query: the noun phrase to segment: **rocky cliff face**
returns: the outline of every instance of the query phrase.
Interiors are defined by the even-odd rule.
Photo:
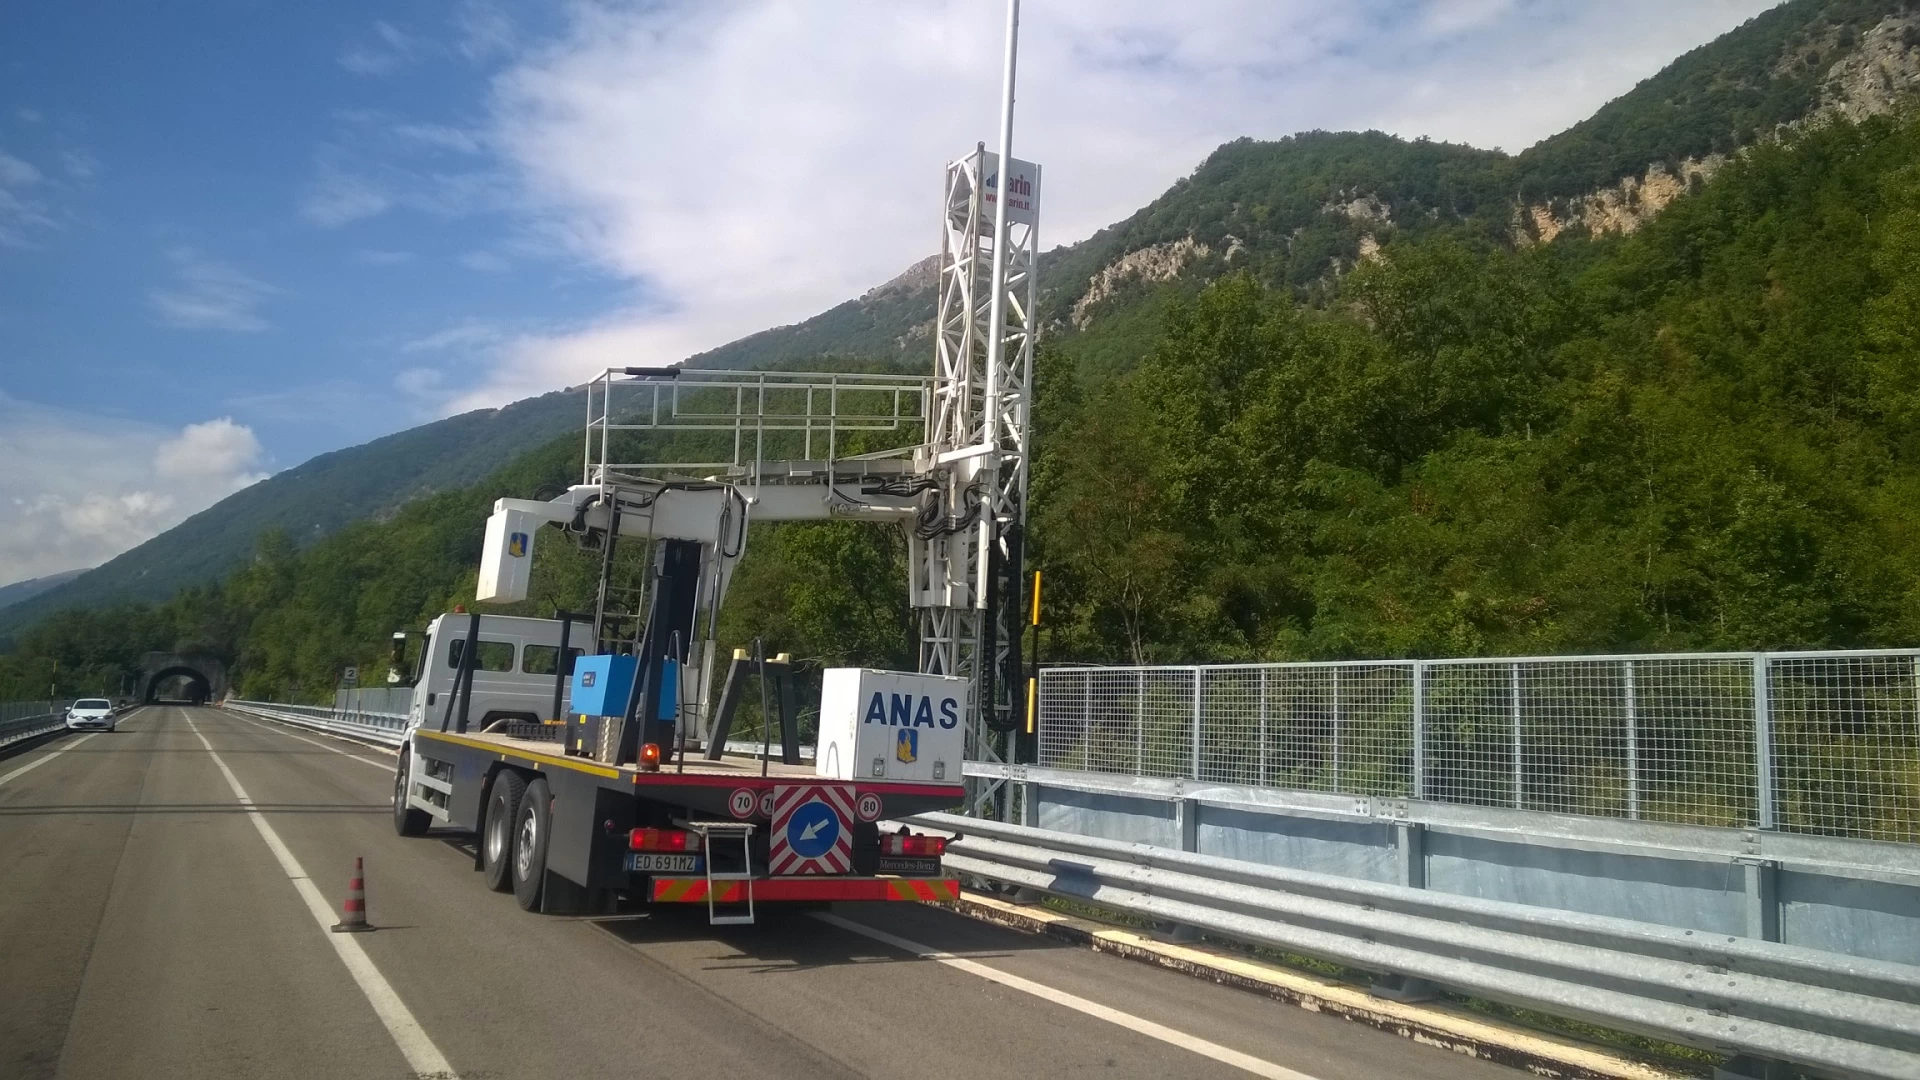
[[[1920,94],[1920,11],[1890,14],[1855,40],[1843,39],[1836,27],[1824,39],[1784,53],[1774,64],[1773,77],[1786,77],[1797,66],[1832,64],[1822,82],[1817,109],[1800,120],[1783,126],[1774,136],[1783,139],[1808,125],[1839,120],[1856,123],[1873,116],[1890,114],[1912,104]],[[1728,158],[1715,154],[1673,163],[1651,163],[1644,176],[1624,178],[1615,185],[1578,198],[1516,208],[1513,238],[1518,245],[1550,241],[1569,229],[1583,229],[1593,234],[1631,233],[1698,182],[1709,180]]]
[[[1086,293],[1072,306],[1071,321],[1076,328],[1084,330],[1091,321],[1093,309],[1109,298],[1125,284],[1133,281],[1158,282],[1173,279],[1193,260],[1211,255],[1211,247],[1188,236],[1183,238],[1138,249],[1101,268],[1091,279]]]
[[[1517,208],[1513,238],[1517,245],[1550,242],[1568,229],[1581,228],[1592,234],[1631,233],[1699,182],[1704,183],[1726,162],[1724,155],[1709,155],[1705,158],[1690,159],[1671,165],[1651,164],[1643,176],[1627,177],[1612,186],[1579,198]]]
[[[1920,90],[1920,11],[1889,16],[1861,37],[1855,48],[1834,63],[1823,83],[1821,106],[1813,119],[1835,118],[1858,122],[1872,116],[1890,113],[1910,102]]]

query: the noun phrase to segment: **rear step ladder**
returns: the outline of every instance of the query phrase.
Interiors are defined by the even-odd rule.
[[[755,923],[753,900],[753,871],[751,861],[751,839],[755,826],[749,822],[688,821],[684,823],[686,828],[700,835],[708,884],[707,897],[710,925],[742,925]],[[743,881],[746,896],[744,913],[722,914],[716,911],[716,883]],[[714,844],[716,840],[738,840],[740,847],[744,871],[736,873],[715,873]]]

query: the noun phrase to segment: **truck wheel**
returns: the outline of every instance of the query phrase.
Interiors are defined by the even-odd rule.
[[[481,836],[482,862],[487,884],[493,891],[504,892],[514,887],[509,872],[513,862],[515,825],[526,788],[525,780],[513,770],[502,770],[494,778]]]
[[[516,899],[523,910],[534,911],[539,909],[546,868],[550,822],[550,789],[544,778],[536,778],[527,789],[516,819],[512,883]]]
[[[407,806],[407,801],[411,764],[410,749],[402,749],[398,762],[393,799],[393,820],[397,834],[404,837],[416,837],[424,835],[431,824],[431,816],[424,811]]]

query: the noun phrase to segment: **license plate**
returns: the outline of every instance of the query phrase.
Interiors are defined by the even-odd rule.
[[[910,876],[933,876],[940,874],[940,861],[936,858],[906,857],[891,857],[882,855],[879,860],[878,870],[882,873]]]
[[[666,873],[704,873],[703,857],[694,855],[639,853],[629,853],[626,858],[626,869],[631,872]]]

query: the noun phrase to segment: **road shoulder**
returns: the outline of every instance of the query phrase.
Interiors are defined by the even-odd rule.
[[[955,909],[970,917],[1018,931],[1042,935],[1259,994],[1312,1011],[1334,1015],[1426,1044],[1559,1080],[1683,1080],[1696,1074],[1674,1071],[1593,1046],[1539,1032],[1501,1024],[1482,1015],[1442,1003],[1401,1003],[1379,998],[1349,984],[1266,963],[1206,944],[1173,944],[1127,928],[1067,914],[1036,905],[1017,905],[983,893],[965,892]]]

